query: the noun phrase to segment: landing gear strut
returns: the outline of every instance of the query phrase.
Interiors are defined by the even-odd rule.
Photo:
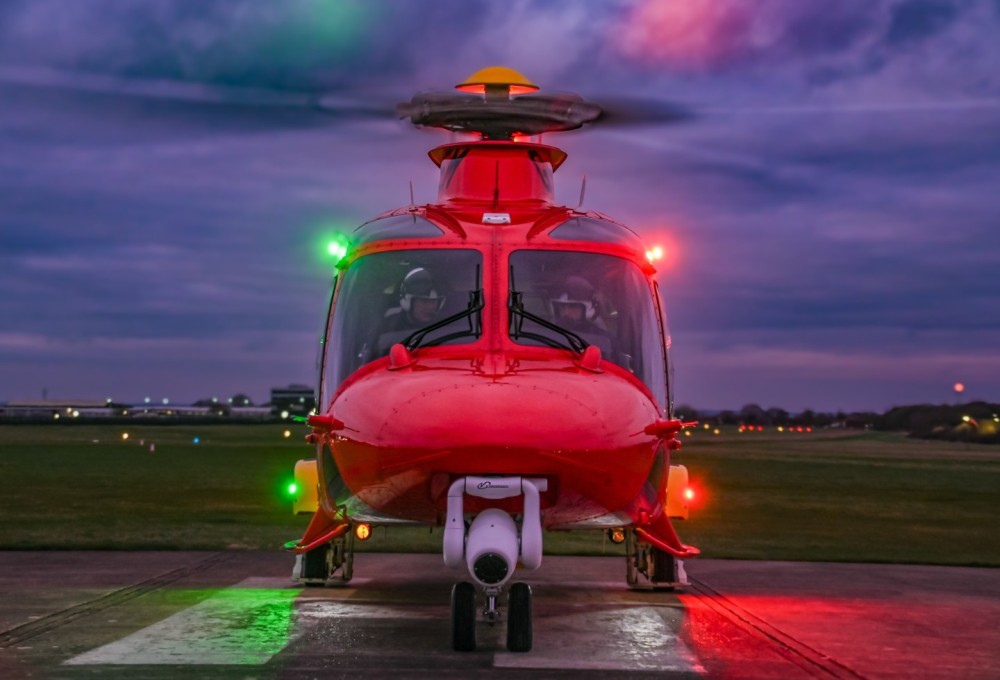
[[[656,589],[670,590],[688,584],[682,561],[674,556],[647,543],[638,541],[634,529],[627,529],[626,534],[626,581],[630,588],[652,587]]]
[[[460,582],[453,587],[451,597],[451,634],[452,646],[455,651],[474,651],[476,647],[476,590],[473,584],[466,582]],[[508,597],[507,622],[507,650],[514,652],[529,652],[532,647],[532,620],[531,590],[527,584],[518,582],[511,585]],[[486,604],[483,610],[483,616],[490,625],[495,625],[502,617],[502,613],[498,608],[497,603],[500,592],[499,588],[486,589]]]
[[[353,578],[354,535],[351,531],[315,549],[297,556],[292,578],[308,586],[341,585],[348,583]]]

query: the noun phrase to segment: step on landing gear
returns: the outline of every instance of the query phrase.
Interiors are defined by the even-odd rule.
[[[455,651],[474,651],[476,647],[476,587],[468,582],[460,582],[453,587],[451,597],[451,634],[452,646]],[[532,647],[532,620],[531,589],[527,584],[518,582],[511,585],[508,597],[506,648],[512,652],[529,652]],[[483,610],[483,617],[491,625],[495,625],[503,616],[497,605],[500,592],[500,588],[490,588],[485,590],[486,604]]]
[[[636,589],[648,588],[669,590],[688,585],[688,582],[682,561],[674,556],[647,543],[638,541],[634,530],[629,528],[626,532],[626,580],[629,587]]]
[[[354,533],[350,531],[330,542],[303,554],[297,555],[292,578],[306,586],[343,585],[349,582],[353,576],[354,542]]]

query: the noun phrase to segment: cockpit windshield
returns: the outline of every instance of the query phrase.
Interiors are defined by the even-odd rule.
[[[631,372],[649,387],[661,407],[666,407],[666,379],[663,338],[651,285],[637,265],[625,259],[604,254],[569,251],[522,250],[511,253],[510,262],[509,335],[518,344],[563,348],[579,352],[589,345],[596,345],[604,358]]]
[[[387,355],[393,343],[404,343],[410,350],[423,346],[470,343],[481,335],[482,285],[482,256],[478,251],[451,249],[398,250],[375,253],[359,258],[343,273],[335,308],[326,337],[324,368],[324,398],[328,397],[349,375],[368,362]]]

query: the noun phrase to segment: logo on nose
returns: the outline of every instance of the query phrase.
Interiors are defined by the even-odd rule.
[[[478,483],[477,488],[481,489],[498,488],[509,488],[509,485],[505,484],[497,484],[490,482],[489,480]]]

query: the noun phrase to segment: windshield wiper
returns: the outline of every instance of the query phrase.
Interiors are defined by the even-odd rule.
[[[485,306],[484,295],[480,280],[480,268],[477,264],[476,271],[476,290],[469,291],[469,299],[466,309],[415,331],[402,340],[401,344],[411,351],[421,346],[433,346],[443,344],[452,340],[464,337],[477,337],[481,336],[482,318],[481,313]],[[423,342],[428,334],[445,327],[464,318],[469,318],[469,328]]]
[[[590,344],[574,332],[525,310],[523,304],[522,293],[515,289],[513,266],[510,270],[510,280],[511,290],[508,302],[509,318],[509,327],[508,331],[511,338],[515,340],[523,338],[533,340],[554,348],[565,349],[582,354]],[[556,333],[565,338],[565,342],[541,334],[523,330],[523,320],[528,320]]]

